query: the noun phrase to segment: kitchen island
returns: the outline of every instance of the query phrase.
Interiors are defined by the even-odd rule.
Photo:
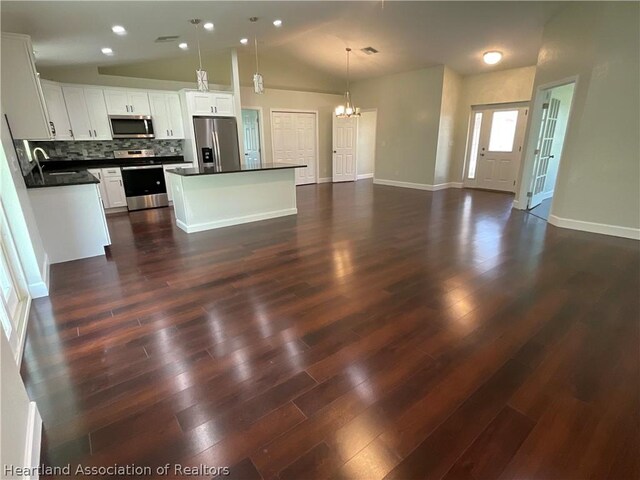
[[[45,173],[41,175],[36,172],[29,174],[24,178],[38,228],[50,262],[57,263],[102,255],[105,255],[104,247],[111,243],[100,193],[98,186],[99,180],[84,169],[70,172]]]
[[[295,182],[295,168],[305,168],[306,165],[275,163],[253,163],[236,165],[230,167],[212,166],[193,168],[179,168],[167,170],[168,174],[173,175],[171,185],[177,226],[186,232],[190,233],[295,214],[297,214]]]

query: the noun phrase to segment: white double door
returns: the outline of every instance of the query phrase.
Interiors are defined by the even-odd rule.
[[[464,183],[465,187],[478,188],[510,192],[514,192],[522,154],[522,146],[528,111],[528,107],[507,107],[503,108],[492,108],[473,110],[469,140],[469,148]]]
[[[357,140],[357,127],[358,129],[357,117],[345,118],[333,117],[333,159],[332,164],[333,178],[333,182],[355,181],[357,177],[356,150]]]
[[[317,156],[316,133],[316,114],[304,112],[273,111],[271,119],[274,163],[294,163],[306,165],[306,168],[296,168],[296,185],[317,183],[317,175],[316,166]]]

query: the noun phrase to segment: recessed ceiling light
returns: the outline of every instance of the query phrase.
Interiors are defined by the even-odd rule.
[[[492,65],[496,64],[501,61],[503,55],[501,52],[497,51],[488,51],[483,54],[483,59],[486,64]]]
[[[282,21],[283,20],[277,19],[273,21],[273,25],[277,27],[283,26],[282,25]]]
[[[214,29],[214,24],[212,22],[208,22],[203,25],[206,30],[213,31]]]
[[[101,51],[104,55],[108,55],[109,56],[113,55],[113,51],[112,49],[108,47],[105,47],[101,49]]]
[[[126,34],[126,29],[122,26],[118,25],[116,25],[112,27],[112,32],[119,35],[123,35]]]
[[[183,42],[178,45],[179,48],[184,50],[188,49],[188,44]]]
[[[246,38],[242,38],[240,41],[240,43],[244,45],[248,44],[248,39]]]

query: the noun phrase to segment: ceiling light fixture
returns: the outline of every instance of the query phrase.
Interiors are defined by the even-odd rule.
[[[187,50],[188,48],[188,44],[184,42],[183,42],[179,44],[178,47],[183,50]]]
[[[248,39],[246,38],[242,38],[240,41],[241,44],[246,45],[248,44]]]
[[[105,55],[109,56],[113,55],[113,51],[112,49],[108,47],[105,47],[101,49],[101,52]]]
[[[198,33],[198,27],[201,22],[201,19],[193,19],[189,21],[195,27],[196,33],[196,38],[198,54],[199,67],[196,71],[197,85],[198,90],[204,92],[208,92],[208,77],[207,72],[202,69],[202,63],[200,45]]]
[[[203,25],[203,26],[206,30],[211,31],[215,30],[214,29],[214,24],[212,22],[208,22]]]
[[[350,53],[352,49],[348,47],[346,48],[347,56],[346,68],[347,74],[347,86],[346,91],[344,95],[345,101],[345,105],[340,105],[335,109],[335,113],[336,117],[341,118],[360,117],[360,109],[356,107],[352,104],[349,87],[350,85],[350,78],[349,61]]]
[[[282,26],[282,20],[278,19],[277,19],[273,21],[273,25],[276,27],[278,27]]]
[[[488,51],[483,54],[483,59],[486,64],[492,65],[496,64],[500,62],[503,56],[502,52],[498,51]]]
[[[124,27],[119,25],[114,25],[116,26],[112,26],[112,32],[118,35],[124,35],[127,33],[125,28]]]

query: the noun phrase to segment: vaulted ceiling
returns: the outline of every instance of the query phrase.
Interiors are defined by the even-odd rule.
[[[344,47],[353,47],[352,74],[355,80],[445,63],[463,75],[535,64],[544,24],[563,5],[558,2],[480,2],[362,1],[242,1],[220,2],[164,1],[82,1],[3,1],[1,7],[2,30],[32,35],[38,66],[113,66],[195,55],[195,32],[188,20],[194,18],[215,22],[214,32],[200,31],[203,54],[218,54],[235,47],[252,54],[252,41],[247,47],[239,44],[240,37],[258,38],[261,51],[268,57],[285,57],[329,75],[344,76]],[[482,52],[493,49],[504,51],[504,61],[490,68],[482,62]],[[158,36],[179,35],[179,40],[167,43],[153,42]],[[116,36],[111,30],[112,25],[122,25],[128,30],[125,36]],[[369,45],[380,51],[374,55],[366,55],[359,50]],[[107,46],[115,50],[113,57],[104,56],[100,50]],[[182,52],[176,45],[182,41],[189,43],[190,49]],[[271,22],[282,18],[283,26],[276,29]],[[253,16],[260,18],[255,24],[247,20]]]

